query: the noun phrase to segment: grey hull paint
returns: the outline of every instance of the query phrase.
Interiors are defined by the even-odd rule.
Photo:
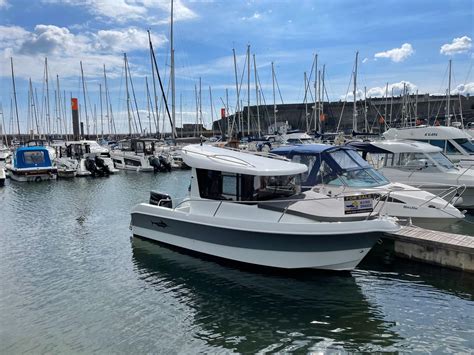
[[[383,236],[382,233],[376,232],[356,234],[334,235],[298,235],[276,234],[247,231],[247,232],[211,226],[180,220],[174,220],[169,218],[157,217],[146,214],[136,213],[132,213],[132,225],[134,226],[159,232],[223,246],[262,250],[282,251],[291,252],[316,252],[337,251],[370,248],[374,245],[377,240]]]

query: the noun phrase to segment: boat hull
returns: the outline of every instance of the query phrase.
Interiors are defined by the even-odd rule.
[[[173,219],[162,215],[151,215],[138,212],[132,212],[132,230],[134,235],[159,242],[217,257],[255,265],[288,269],[311,268],[342,271],[354,269],[383,234],[379,232],[372,232],[356,234],[345,234],[321,235],[316,233],[317,225],[313,226],[314,234],[288,234],[275,232],[269,233],[258,231],[226,228],[200,223],[194,221]]]
[[[29,169],[25,171],[18,169],[12,169],[8,170],[9,176],[12,180],[20,182],[38,182],[51,180],[55,180],[57,177],[57,170],[37,170],[33,171]]]

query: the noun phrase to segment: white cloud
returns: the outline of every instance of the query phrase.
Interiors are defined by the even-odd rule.
[[[8,0],[0,0],[0,10],[1,8],[5,8],[9,7],[9,5],[7,1]]]
[[[262,18],[262,15],[260,13],[256,12],[251,16],[249,17],[241,17],[241,20],[248,21],[254,20],[258,20]],[[291,22],[291,20],[287,21],[290,22]]]
[[[168,23],[170,18],[170,0],[42,0],[43,3],[59,3],[63,5],[76,6],[85,7],[93,14],[101,18],[118,23],[124,23],[128,21],[139,21],[144,20],[151,24],[164,23]],[[174,21],[190,20],[197,17],[196,13],[184,5],[181,0],[174,0]]]
[[[135,50],[142,50],[147,49],[149,45],[147,32],[136,28],[127,28],[129,29],[101,30],[94,36],[98,41],[98,47],[103,50],[109,50],[117,52],[125,52]],[[152,40],[154,47],[161,47],[167,40],[166,36],[162,35],[152,35]]]
[[[23,41],[29,37],[30,33],[21,27],[17,26],[0,26],[0,47],[8,47],[17,46],[23,42]]]
[[[403,61],[413,54],[414,52],[412,45],[408,43],[404,43],[400,48],[394,48],[383,52],[379,52],[374,55],[375,58],[388,58],[394,62],[401,62]]]
[[[412,83],[408,81],[399,81],[401,82],[393,83],[388,85],[388,95],[391,96],[392,92],[392,88],[393,90],[393,95],[397,96],[402,94],[403,92],[404,86],[406,87],[407,91],[412,93],[416,91],[417,86]],[[367,97],[384,97],[386,94],[386,86],[382,87],[376,87],[370,88],[367,92]]]
[[[462,36],[464,37],[454,38],[452,42],[447,44],[442,45],[440,49],[440,53],[446,55],[451,55],[468,52],[472,46],[472,42],[471,38],[467,36]]]
[[[121,53],[125,51],[148,50],[148,37],[146,32],[132,27],[118,30],[105,30],[94,33],[86,32],[74,34],[68,28],[42,24],[36,26],[33,32],[29,32],[19,26],[0,26],[0,75],[9,76],[9,72],[5,68],[9,68],[10,56],[14,59],[16,76],[26,79],[30,77],[38,81],[42,79],[43,73],[42,66],[46,55],[51,67],[51,72],[57,73],[63,77],[77,77],[79,70],[79,61],[84,61],[84,69],[89,75],[100,76],[102,72],[104,62],[112,71],[110,76],[119,75],[123,65]],[[156,48],[162,46],[167,40],[164,35],[153,35],[152,39]]]
[[[464,95],[468,94],[473,95],[474,93],[474,82],[469,82],[469,83],[458,85],[453,91],[452,89],[452,94],[459,94]]]

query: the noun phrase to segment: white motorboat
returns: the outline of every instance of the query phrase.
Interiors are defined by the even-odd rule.
[[[391,181],[409,184],[438,195],[451,202],[457,207],[467,209],[474,210],[474,166],[463,168],[455,166],[442,152],[441,148],[426,143],[400,140],[385,140],[387,141],[364,142],[350,144],[363,152],[363,156],[385,176]]]
[[[147,138],[143,138],[139,139],[123,140],[118,142],[118,148],[111,151],[110,155],[117,169],[130,170],[143,172],[171,171],[171,164],[162,155],[156,156],[155,153],[155,145],[159,142],[157,139]]]
[[[80,177],[89,176],[107,176],[117,170],[109,167],[114,165],[110,157],[104,156],[99,153],[92,153],[89,143],[86,141],[80,140],[82,141],[69,141],[65,143],[65,147],[59,148],[58,156],[55,161],[58,168],[58,171],[61,177],[71,177],[76,176]]]
[[[414,187],[399,183],[392,183],[370,166],[353,148],[320,144],[282,147],[272,150],[272,153],[285,156],[293,161],[306,164],[310,171],[302,176],[304,187],[309,190],[305,192],[306,198],[313,199],[321,195],[344,200],[344,208],[336,204],[332,199],[320,201],[325,207],[317,212],[321,218],[330,218],[337,216],[353,220],[354,216],[351,209],[353,204],[351,195],[355,193],[364,194],[368,197],[373,196],[379,201],[372,208],[378,213],[396,217],[402,222],[414,224],[418,226],[433,229],[444,229],[451,224],[462,220],[464,216],[458,209],[443,199],[433,194]],[[354,203],[359,205],[369,203],[367,214],[372,214],[370,202],[362,201]],[[291,208],[301,208],[296,205]]]
[[[11,153],[8,147],[2,144],[4,143],[0,142],[0,161],[4,161],[8,159],[11,155]]]
[[[474,165],[474,144],[471,135],[465,131],[456,127],[436,126],[415,126],[417,127],[395,128],[391,128],[382,134],[386,140],[414,140],[427,143],[441,148],[444,153],[455,163],[457,163],[464,167],[468,167]]]
[[[318,200],[305,201],[309,207],[303,212],[293,213],[290,206],[303,198],[299,191],[299,175],[308,169],[305,165],[255,155],[248,153],[204,145],[190,145],[182,149],[184,162],[192,168],[190,191],[190,196],[180,200],[172,200],[168,195],[152,192],[150,202],[136,205],[131,211],[131,229],[134,235],[193,251],[231,260],[263,266],[291,269],[304,268],[313,268],[335,270],[352,270],[363,259],[383,233],[392,233],[398,231],[400,227],[392,218],[379,216],[344,222],[337,219],[320,221],[313,212],[320,207]]]
[[[24,182],[28,182],[32,181],[37,182],[47,180],[53,180],[57,178],[57,169],[52,163],[48,150],[43,146],[34,146],[30,147],[19,147],[14,153],[13,159],[11,164],[7,164],[6,168],[9,176],[12,180]]]

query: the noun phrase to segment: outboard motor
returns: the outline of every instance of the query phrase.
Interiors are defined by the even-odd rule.
[[[168,171],[166,172],[171,172],[171,165],[165,157],[161,156],[159,156],[159,160],[161,167],[161,171],[163,172]]]
[[[101,173],[101,176],[108,175],[106,176],[110,175],[110,171],[109,167],[105,164],[104,160],[98,156],[95,156],[95,157],[94,161],[99,171],[100,169]]]
[[[154,172],[159,172],[161,168],[161,164],[159,158],[155,157],[150,157],[149,160],[150,165],[153,166],[154,170]]]
[[[163,207],[172,208],[172,202],[171,198],[168,194],[162,193],[155,191],[151,191],[150,193],[150,197],[149,204]]]
[[[94,178],[97,174],[98,176],[99,171],[96,165],[95,160],[93,157],[87,157],[87,158],[85,161],[85,166],[88,171],[92,173],[91,174]]]

